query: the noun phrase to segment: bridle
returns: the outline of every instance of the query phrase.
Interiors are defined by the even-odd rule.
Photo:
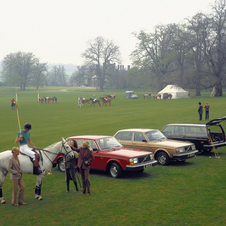
[[[48,156],[46,153],[46,152],[49,153],[56,155],[60,154],[58,153],[50,152],[50,151],[43,149],[39,149],[42,150],[45,155],[53,165],[53,162]],[[64,149],[66,153],[65,156],[66,157],[71,151],[72,153],[72,149],[70,147],[70,152],[69,150],[68,152],[64,145],[64,144],[68,142],[65,141],[64,143],[62,140],[62,146]],[[43,161],[42,162],[43,164]]]

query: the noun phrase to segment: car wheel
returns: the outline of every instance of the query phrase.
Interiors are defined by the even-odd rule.
[[[109,170],[111,177],[116,178],[118,178],[122,176],[123,172],[121,166],[117,163],[111,163]]]
[[[63,158],[60,158],[58,161],[58,168],[61,172],[65,172],[65,165],[63,161]]]
[[[162,151],[163,152],[161,152],[157,155],[157,159],[156,159],[160,165],[165,165],[169,164],[169,160],[170,161],[169,157],[166,153]]]

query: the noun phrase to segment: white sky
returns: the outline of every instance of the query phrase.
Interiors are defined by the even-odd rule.
[[[197,12],[210,13],[210,4],[214,4],[215,0],[0,0],[0,31],[1,35],[0,40],[0,62],[8,54],[20,51],[25,52],[31,52],[43,62],[62,64],[74,64],[79,65],[83,64],[84,60],[81,55],[87,47],[87,41],[102,36],[107,39],[113,40],[120,48],[122,59],[122,63],[126,66],[131,64],[129,56],[134,49],[137,39],[130,33],[138,32],[142,29],[151,32],[155,26],[160,24],[179,23],[185,18],[194,16]]]

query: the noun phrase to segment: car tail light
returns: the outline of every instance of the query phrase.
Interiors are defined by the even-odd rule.
[[[210,146],[211,142],[211,139],[209,135],[208,139],[208,143]]]

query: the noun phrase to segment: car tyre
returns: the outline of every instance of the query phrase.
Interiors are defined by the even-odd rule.
[[[160,165],[165,165],[169,164],[170,158],[169,157],[165,152],[161,151],[161,152],[157,154],[157,158],[156,159]]]
[[[115,178],[119,178],[122,177],[123,171],[121,167],[118,163],[111,163],[111,166],[110,164],[109,170],[111,177]]]
[[[65,165],[63,161],[63,158],[60,158],[58,161],[58,167],[59,171],[64,172],[65,172]]]

